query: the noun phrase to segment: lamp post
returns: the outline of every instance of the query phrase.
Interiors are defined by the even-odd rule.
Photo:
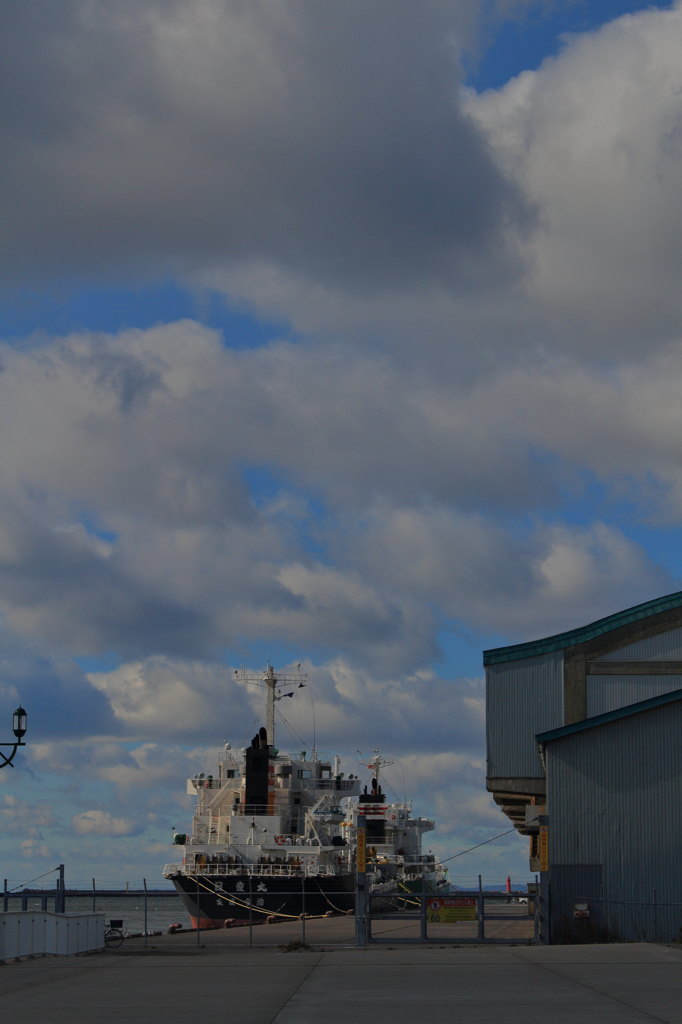
[[[13,731],[16,738],[15,743],[0,743],[0,747],[13,747],[8,757],[0,749],[0,757],[2,761],[0,764],[0,769],[8,765],[13,767],[13,760],[19,747],[25,745],[22,737],[25,735],[27,726],[27,713],[20,705],[14,712],[12,721]]]

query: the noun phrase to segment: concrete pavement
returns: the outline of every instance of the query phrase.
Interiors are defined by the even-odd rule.
[[[92,1024],[98,1022],[202,1021],[215,1016],[232,1024],[400,1024],[426,1021],[431,1024],[459,1021],[513,1024],[547,1020],[551,1024],[682,1024],[682,948],[640,944],[553,947],[417,945],[300,949],[283,946],[236,945],[235,931],[202,933],[200,947],[191,935],[150,938],[146,950],[140,940],[128,941],[121,951],[70,958],[44,958],[0,965],[0,993],[5,1017],[19,1022],[45,1020],[53,1024]]]

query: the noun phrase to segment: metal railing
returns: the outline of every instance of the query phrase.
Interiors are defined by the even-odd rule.
[[[184,870],[192,875],[211,876],[215,875],[224,876],[235,876],[246,875],[254,877],[264,875],[270,877],[296,877],[322,875],[333,876],[337,873],[333,865],[256,864],[250,863],[234,865],[219,863],[193,864],[189,861]],[[179,873],[181,869],[180,865],[166,865],[164,873]],[[168,870],[175,868],[175,872]]]
[[[291,774],[285,775],[275,774],[274,779],[287,789],[292,788],[288,783],[306,783],[307,785],[300,787],[303,792],[312,789],[346,792],[357,788],[358,780],[327,778],[316,778],[312,775],[301,777]],[[189,781],[195,790],[219,790],[224,788],[239,789],[239,779],[231,778],[224,779],[212,778],[189,779]]]

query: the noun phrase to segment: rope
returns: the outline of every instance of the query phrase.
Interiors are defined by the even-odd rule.
[[[482,846],[495,841],[500,838],[518,830],[516,828],[512,828],[494,837],[451,856],[440,860],[440,863],[443,864],[450,860],[454,859],[472,851]]]
[[[11,889],[7,890],[9,892],[14,892],[20,889],[30,885],[34,882],[46,877],[51,874],[59,870],[59,868],[54,868],[56,869],[51,869],[43,874],[35,878],[23,883],[19,883],[18,885]]]
[[[210,888],[199,880],[196,876],[187,876],[206,891],[224,901],[240,907],[244,909],[250,909],[255,912],[270,916],[274,914],[278,916],[297,919],[298,915],[286,914],[280,911],[270,911],[256,906],[256,905],[241,901],[232,894],[228,895]],[[201,908],[197,907],[198,911]]]
[[[331,901],[328,896],[317,882],[318,888],[320,893],[331,908],[335,911],[340,914],[344,914],[347,912],[340,908],[336,907]]]
[[[288,914],[281,911],[268,910],[247,902],[241,901],[232,894],[225,894],[210,888],[199,880],[196,876],[188,876],[187,877],[212,895],[241,908],[248,909],[267,916],[277,916],[296,920],[300,919],[300,915],[292,914]],[[323,915],[306,915],[306,919],[314,919],[323,917]],[[198,912],[201,909],[197,907]]]

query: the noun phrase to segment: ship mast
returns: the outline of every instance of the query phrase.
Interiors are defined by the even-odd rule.
[[[266,724],[268,743],[274,746],[275,740],[275,710],[276,688],[278,680],[275,674],[272,666],[268,663],[263,679],[267,689],[266,718]]]
[[[380,772],[382,768],[392,765],[394,761],[386,759],[381,756],[377,748],[374,748],[373,752],[374,756],[370,759],[365,761],[360,761],[359,763],[368,768],[373,772],[377,782],[377,785],[380,786]]]
[[[268,744],[274,746],[275,742],[275,702],[285,697],[293,697],[295,690],[283,693],[281,688],[288,687],[300,688],[305,686],[308,674],[301,672],[301,662],[297,663],[295,672],[284,674],[276,674],[272,665],[268,662],[262,675],[250,673],[243,667],[235,670],[235,676],[240,682],[249,684],[265,685],[267,691],[266,700],[266,727]]]

